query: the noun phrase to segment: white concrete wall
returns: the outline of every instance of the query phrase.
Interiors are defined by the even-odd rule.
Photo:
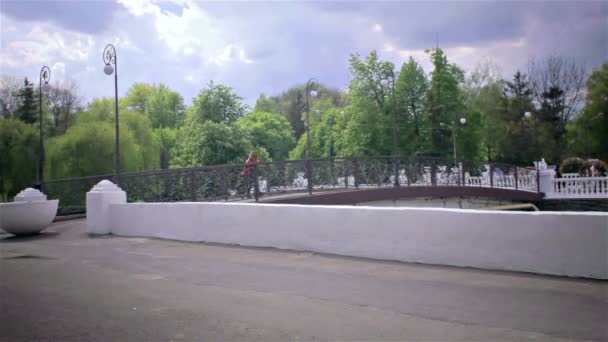
[[[200,241],[301,250],[380,259],[505,270],[608,279],[608,213],[536,212],[507,212],[425,208],[383,208],[373,207],[208,203],[131,203],[110,205],[111,232],[118,235],[154,237],[190,241]]]

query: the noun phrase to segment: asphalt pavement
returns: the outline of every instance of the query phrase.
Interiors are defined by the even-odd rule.
[[[354,340],[378,341],[415,340],[451,341],[456,340],[500,341],[509,340],[608,340],[608,283],[599,281],[383,261],[271,249],[112,236],[90,237],[85,233],[85,220],[56,222],[39,236],[20,238],[0,234],[0,341],[219,341]]]

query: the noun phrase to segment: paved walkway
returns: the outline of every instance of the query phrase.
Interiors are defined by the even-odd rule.
[[[608,340],[608,283],[596,281],[367,260],[270,249],[236,247],[138,238],[106,237],[89,238],[85,233],[83,220],[54,223],[41,237],[15,238],[0,234],[0,340],[115,341],[163,341],[178,340],[217,341],[253,340],[268,341],[291,340],[560,340]]]

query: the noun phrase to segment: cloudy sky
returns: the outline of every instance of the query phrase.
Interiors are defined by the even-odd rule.
[[[449,59],[469,70],[482,60],[492,58],[507,78],[518,68],[524,68],[529,59],[558,54],[575,58],[593,69],[608,60],[608,1],[541,2],[537,1],[473,2],[438,1],[429,2],[321,1],[237,1],[147,0],[68,0],[58,1],[0,0],[0,73],[20,78],[26,77],[36,80],[43,64],[51,67],[53,81],[68,78],[76,80],[85,99],[113,95],[113,79],[103,74],[102,50],[107,43],[113,43],[118,51],[119,95],[123,95],[133,82],[163,83],[180,92],[188,103],[209,80],[231,86],[252,105],[260,93],[273,94],[313,77],[330,86],[345,88],[349,80],[348,56],[355,51],[363,56],[376,49],[383,58],[399,64],[412,55],[429,71],[430,67],[424,49],[434,47],[436,34]]]

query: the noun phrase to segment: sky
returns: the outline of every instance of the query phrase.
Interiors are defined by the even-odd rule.
[[[604,1],[479,1],[473,2],[439,1],[416,2],[410,1],[218,1],[168,0],[69,0],[57,1],[0,0],[0,74],[38,81],[39,69],[45,64],[51,68],[52,82],[71,78],[78,83],[80,93],[86,102],[96,97],[114,96],[113,78],[104,74],[102,52],[107,43],[113,43],[117,49],[119,95],[123,96],[134,82],[166,85],[182,94],[188,104],[210,80],[230,86],[252,106],[260,93],[275,95],[312,77],[329,86],[346,89],[350,77],[348,60],[351,53],[366,55],[374,49],[384,59],[399,65],[412,56],[428,71],[432,70],[426,50],[438,44],[451,60],[470,73],[480,62],[490,60],[498,65],[503,76],[508,79],[518,69],[526,70],[527,61],[557,54],[575,59],[591,70],[608,61],[608,2]]]

